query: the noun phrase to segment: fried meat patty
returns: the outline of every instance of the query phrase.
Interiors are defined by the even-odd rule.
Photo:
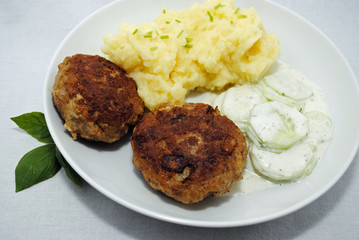
[[[135,124],[143,114],[144,110],[144,103],[137,93],[137,87],[134,80],[126,76],[124,70],[119,67],[115,64],[99,56],[77,54],[70,57],[66,57],[62,63],[58,66],[59,71],[56,76],[52,92],[53,100],[54,104],[65,121],[64,127],[69,131],[74,139],[81,137],[90,140],[108,142],[113,142],[121,138],[128,131],[129,125]]]
[[[133,163],[142,173],[145,179],[152,188],[162,191],[166,195],[186,204],[190,204],[198,202],[209,196],[217,196],[228,192],[234,182],[242,178],[242,171],[245,166],[246,157],[248,152],[245,137],[237,126],[226,117],[221,115],[218,109],[202,103],[187,103],[182,106],[174,105],[166,105],[143,117],[135,127],[133,133],[131,143],[134,152]]]

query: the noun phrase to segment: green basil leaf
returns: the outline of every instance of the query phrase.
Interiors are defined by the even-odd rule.
[[[38,183],[48,179],[52,177],[60,170],[61,166],[56,159],[55,144],[46,144],[30,151],[23,156],[19,162],[15,170],[16,193],[22,190],[30,187]]]
[[[58,161],[61,165],[65,171],[67,176],[71,181],[77,185],[81,186],[83,184],[83,180],[73,169],[67,162],[63,157],[61,153],[57,147],[56,148],[56,157]]]
[[[45,143],[53,143],[53,140],[48,129],[45,119],[44,114],[40,112],[32,112],[30,113],[26,113],[16,117],[12,117],[11,120],[13,120],[20,128],[24,130],[33,137],[39,141]]]

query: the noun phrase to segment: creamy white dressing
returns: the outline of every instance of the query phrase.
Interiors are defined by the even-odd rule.
[[[306,77],[285,63],[277,61],[268,71],[264,78],[255,85],[237,85],[221,93],[206,93],[200,101],[218,107],[220,111],[234,122],[246,136],[250,151],[246,167],[243,173],[243,179],[234,185],[228,194],[248,193],[290,182],[296,181],[310,174],[322,156],[332,135],[332,121],[329,115],[329,110],[325,95],[320,88]],[[277,145],[263,147],[263,143],[258,143],[258,135],[273,139],[274,142],[279,140],[273,137],[274,131],[256,132],[257,138],[251,136],[248,122],[253,118],[253,108],[267,102],[279,102],[278,105],[285,104],[287,108],[295,108],[296,114],[291,111],[291,123],[303,124],[303,118],[307,122],[306,126],[301,126],[300,133],[305,135],[293,141],[288,149],[280,148],[275,149]],[[275,128],[280,129],[281,124],[279,117],[274,114],[268,114],[262,119],[256,119],[258,125],[265,128],[268,122],[272,121]],[[279,110],[282,117],[289,112]],[[293,132],[294,136],[299,133]]]

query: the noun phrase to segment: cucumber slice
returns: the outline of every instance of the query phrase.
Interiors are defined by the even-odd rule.
[[[242,132],[242,133],[246,134],[247,129],[248,127],[247,128],[248,124],[248,121],[233,121],[237,127],[239,127]]]
[[[252,110],[247,131],[248,136],[253,142],[258,143],[263,148],[268,148],[275,152],[279,152],[289,148],[306,137],[308,133],[308,119],[296,109],[280,102],[272,101],[274,102],[268,102],[256,105]]]
[[[308,119],[309,121],[309,137],[314,140],[318,143],[322,143],[326,142],[330,140],[332,135],[332,126],[333,124],[331,118],[326,114],[319,111],[312,111],[304,114]]]
[[[281,62],[278,62],[277,70],[265,76],[262,81],[269,88],[273,89],[277,94],[291,99],[295,101],[302,101],[309,98],[313,95],[311,88],[305,84],[305,77],[300,73],[289,66]]]
[[[220,93],[217,98],[215,98],[212,104],[212,105],[215,109],[216,105],[220,111],[221,111],[223,104],[224,97],[226,96],[227,92],[225,91],[221,93]]]
[[[275,153],[262,149],[256,145],[252,145],[250,149],[250,154],[252,163],[254,168],[261,174],[267,177],[272,180],[279,181],[293,181],[310,174],[316,165],[317,161],[313,153],[315,149],[312,145],[305,143],[301,143],[294,146],[288,150],[281,153]]]
[[[258,89],[253,85],[238,85],[228,89],[226,94],[222,100],[222,106],[220,110],[225,115],[239,126],[242,131],[246,131],[248,122],[250,115],[251,109],[257,104],[262,103],[267,101]]]
[[[278,94],[282,96],[287,97],[295,101],[302,101],[312,96],[312,90],[301,81],[296,78],[294,74],[279,74],[275,73],[266,77],[262,80],[265,85],[272,89]]]
[[[278,61],[275,65],[274,69],[271,68],[266,76],[262,80],[258,82],[257,86],[259,90],[261,90],[263,95],[269,100],[275,101],[279,101],[291,106],[297,107],[299,109],[303,108],[304,102],[307,99],[314,95],[313,94],[311,87],[306,83],[307,81],[303,75],[282,62]]]
[[[289,106],[297,108],[298,110],[303,108],[304,103],[295,101],[294,100],[289,98],[284,95],[281,95],[279,94],[271,88],[266,85],[262,78],[262,80],[257,83],[256,87],[260,90],[264,97],[270,101],[276,101],[284,103]]]

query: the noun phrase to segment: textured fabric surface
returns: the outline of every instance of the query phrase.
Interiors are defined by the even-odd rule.
[[[0,92],[1,112],[0,121],[0,131],[2,138],[0,149],[1,157],[0,180],[0,239],[176,239],[355,239],[359,239],[359,216],[358,199],[359,172],[358,153],[346,173],[327,193],[312,203],[296,212],[270,222],[244,227],[219,229],[187,227],[155,220],[132,211],[112,201],[87,184],[80,188],[71,183],[62,170],[53,178],[20,193],[15,193],[14,170],[20,158],[28,151],[41,144],[22,131],[9,118],[32,111],[43,111],[43,101],[42,94],[45,74],[51,58],[59,44],[74,26],[84,18],[111,0],[100,0],[89,1],[81,0],[53,0],[49,1],[37,0],[27,1],[13,0],[0,2]],[[327,35],[342,52],[355,72],[359,77],[359,22],[358,17],[359,1],[355,0],[342,1],[338,0],[273,0],[278,3],[293,10],[311,22]]]

